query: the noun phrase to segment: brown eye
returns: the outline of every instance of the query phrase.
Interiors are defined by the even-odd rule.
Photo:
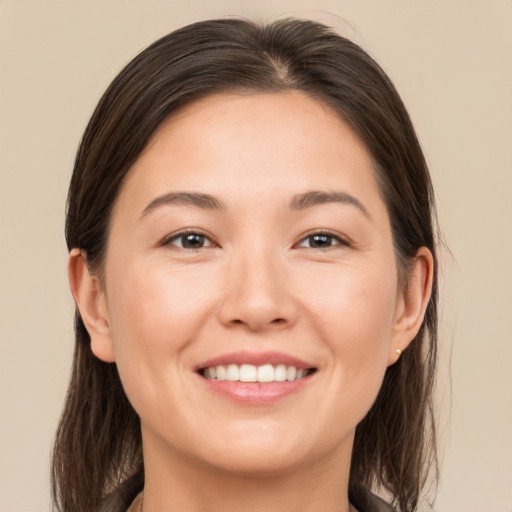
[[[322,248],[327,247],[332,245],[333,239],[331,236],[323,234],[319,234],[321,235],[314,235],[310,237],[308,237],[309,241],[309,246],[313,248]]]
[[[200,249],[206,247],[212,247],[214,244],[210,241],[208,237],[200,233],[193,232],[189,232],[185,233],[182,233],[175,235],[164,244],[174,246],[185,249]]]
[[[301,241],[297,246],[301,247],[317,249],[324,249],[329,248],[334,246],[345,245],[349,245],[343,240],[338,236],[328,233],[315,233],[308,236]]]

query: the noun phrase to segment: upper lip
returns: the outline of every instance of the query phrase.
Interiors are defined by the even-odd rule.
[[[272,351],[270,352],[260,352],[238,351],[224,354],[207,360],[196,366],[196,371],[206,368],[214,367],[222,365],[237,364],[235,365],[250,364],[256,366],[261,366],[267,364],[277,365],[282,364],[295,367],[298,369],[310,369],[316,367],[294,356],[284,353]]]

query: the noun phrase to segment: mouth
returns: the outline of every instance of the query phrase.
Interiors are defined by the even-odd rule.
[[[198,370],[199,374],[206,379],[211,380],[248,383],[261,383],[290,382],[303,379],[316,372],[316,368],[304,368],[291,365],[279,364],[276,365],[270,364],[257,365],[247,364],[238,364],[218,365],[205,367]]]
[[[236,353],[227,354],[209,360],[196,367],[196,373],[213,393],[227,398],[238,403],[255,404],[268,404],[280,399],[298,392],[313,381],[313,377],[318,368],[295,357],[287,354],[273,352],[255,353],[245,351]]]

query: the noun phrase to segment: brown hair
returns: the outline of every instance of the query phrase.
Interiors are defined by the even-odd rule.
[[[376,176],[390,217],[401,283],[406,287],[408,267],[418,248],[425,245],[435,257],[435,216],[433,192],[427,166],[407,112],[392,83],[375,61],[357,45],[316,22],[290,19],[262,26],[239,18],[201,22],[184,27],[160,39],[134,58],[114,80],[100,101],[88,125],[78,151],[68,197],[66,232],[67,246],[85,251],[90,267],[101,273],[112,210],[126,176],[157,127],[180,107],[211,94],[228,91],[271,92],[301,90],[327,104],[345,120],[359,136],[373,157]],[[71,381],[54,447],[52,466],[53,500],[57,510],[68,512],[95,511],[108,495],[114,510],[123,510],[144,484],[139,418],[124,394],[115,364],[106,364],[93,356],[87,331],[77,311],[75,318],[76,342]],[[350,480],[351,487],[360,485],[387,490],[399,512],[411,512],[416,508],[430,463],[437,470],[432,398],[437,338],[437,287],[435,274],[433,290],[421,330],[397,363],[388,368],[378,398],[356,431]]]

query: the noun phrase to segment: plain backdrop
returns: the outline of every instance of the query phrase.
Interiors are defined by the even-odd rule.
[[[76,147],[86,123],[101,93],[122,66],[151,41],[184,24],[211,17],[241,15],[263,20],[286,16],[310,17],[328,23],[366,48],[391,76],[410,111],[431,168],[437,192],[440,221],[449,250],[443,249],[440,372],[438,388],[440,433],[442,444],[442,472],[435,510],[439,512],[512,512],[512,328],[512,199],[512,1],[352,1],[293,0],[81,1],[0,1],[0,512],[41,512],[49,509],[49,453],[66,390],[73,347],[72,318],[73,306],[66,279],[66,251],[63,234],[65,199]]]

